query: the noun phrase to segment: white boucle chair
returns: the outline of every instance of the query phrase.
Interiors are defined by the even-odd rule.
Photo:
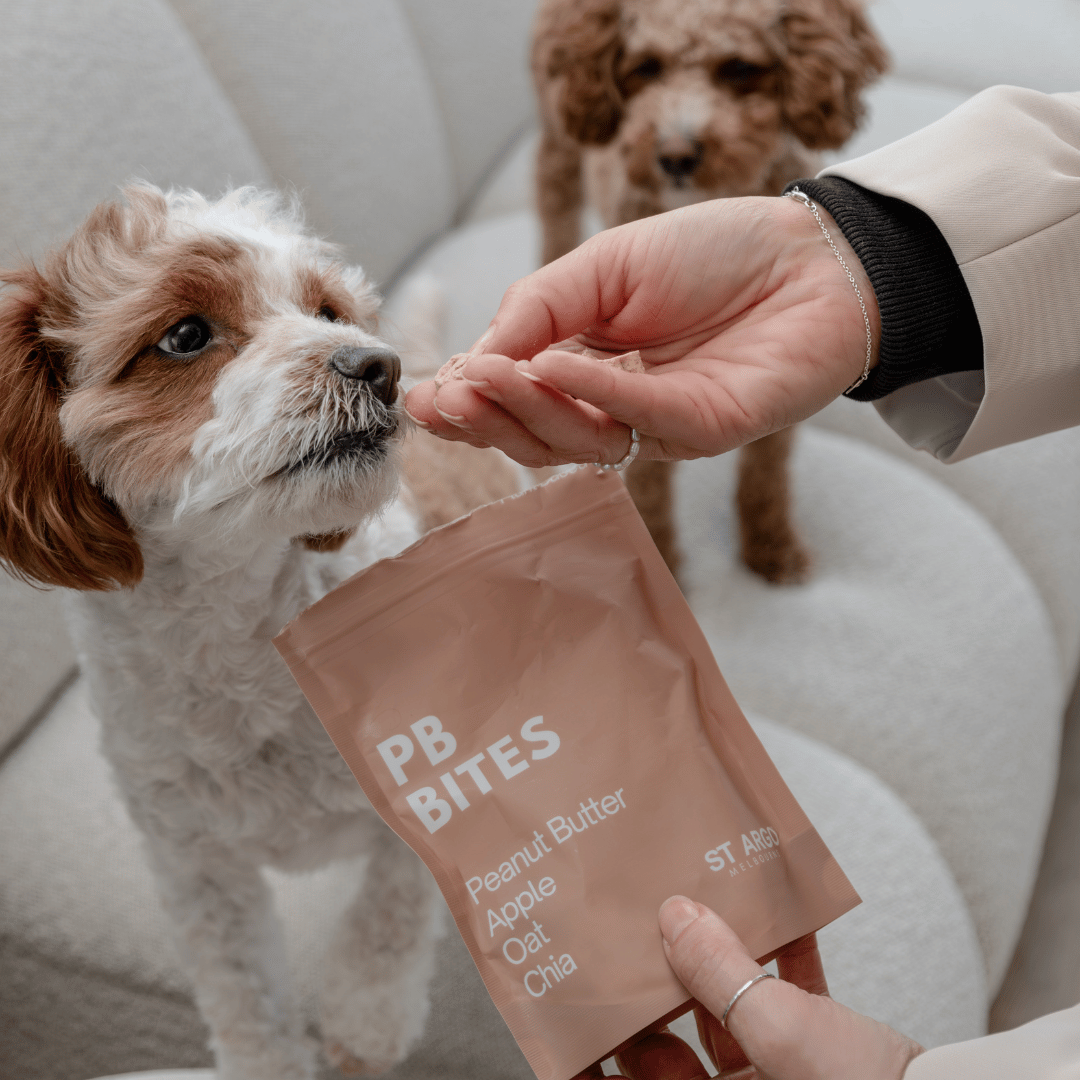
[[[803,589],[767,589],[734,562],[730,518],[731,463],[726,457],[679,467],[679,510],[688,594],[728,679],[787,780],[865,900],[820,937],[834,996],[932,1045],[979,1035],[1026,910],[1052,794],[1061,717],[1080,654],[1080,434],[1067,431],[948,468],[906,449],[868,406],[840,400],[802,428],[794,464],[797,514],[816,557],[814,579]],[[130,175],[216,192],[231,181],[297,187],[315,224],[386,285],[414,272],[439,279],[449,303],[448,353],[466,347],[483,330],[507,284],[535,267],[536,227],[530,208],[531,101],[524,62],[531,0],[320,0],[300,6],[281,0],[0,1],[0,264],[62,235]],[[60,596],[0,580],[0,1077],[75,1080],[139,1069],[193,1068],[158,1080],[208,1078],[204,1031],[189,999],[135,834],[112,787],[62,624]],[[1080,15],[1074,0],[893,0],[872,10],[898,61],[893,75],[872,92],[872,121],[852,145],[867,150],[935,119],[983,85],[1006,80],[1055,91],[1073,79]],[[502,1079],[531,1076],[452,928],[441,943],[431,1022],[420,1046],[392,1078]],[[306,988],[328,920],[363,867],[344,863],[317,875],[272,877],[298,978]]]

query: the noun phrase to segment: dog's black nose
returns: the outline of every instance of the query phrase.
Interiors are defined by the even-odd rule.
[[[664,172],[677,182],[693,174],[702,162],[704,148],[699,141],[681,138],[664,140],[657,148],[658,161]]]
[[[385,346],[364,347],[350,345],[337,348],[329,357],[329,365],[344,377],[367,382],[375,396],[386,404],[390,404],[394,399],[401,370],[399,357],[393,350]]]

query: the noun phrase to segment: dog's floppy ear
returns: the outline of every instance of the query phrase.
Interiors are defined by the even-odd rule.
[[[0,273],[0,285],[7,284],[10,290],[0,297],[0,561],[14,575],[28,582],[87,590],[104,590],[137,584],[142,575],[142,555],[133,534],[117,509],[93,486],[62,439],[59,412],[66,379],[64,354],[42,336],[40,326],[47,309],[53,318],[62,312],[63,296],[34,267]]]
[[[864,113],[860,92],[888,68],[888,55],[866,20],[859,0],[789,0],[781,20],[788,44],[783,76],[784,110],[787,123],[804,145],[812,149],[832,149],[840,147],[853,133]]]
[[[580,144],[603,145],[614,137],[623,116],[623,100],[615,80],[615,70],[622,48],[620,14],[618,0],[586,0],[579,2],[555,1],[541,5],[533,32],[533,71],[542,105],[555,112],[565,133]]]

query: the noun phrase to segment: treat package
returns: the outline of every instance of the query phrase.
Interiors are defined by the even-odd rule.
[[[716,908],[759,959],[858,905],[858,896],[783,782],[728,690],[703,635],[617,475],[585,467],[436,529],[400,555],[375,564],[338,587],[285,628],[274,642],[376,810],[424,861],[436,879],[488,989],[539,1080],[567,1080],[655,1021],[685,1011],[690,997],[666,964],[656,913],[664,898],[678,892]]]

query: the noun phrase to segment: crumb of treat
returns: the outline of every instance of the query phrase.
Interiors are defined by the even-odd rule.
[[[437,372],[434,380],[437,388],[452,380],[460,380],[464,378],[462,371],[465,364],[470,357],[471,353],[459,353],[452,356]]]
[[[593,356],[599,363],[631,373],[645,373],[646,370],[639,351],[635,350],[616,356],[608,357]]]

